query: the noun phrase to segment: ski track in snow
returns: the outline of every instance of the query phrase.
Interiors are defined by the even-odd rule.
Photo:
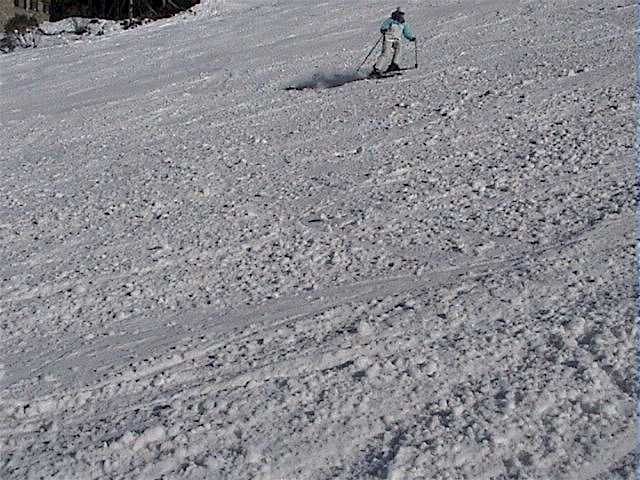
[[[351,7],[338,0],[218,1],[216,16],[187,14],[108,36],[0,56],[1,85],[0,276],[0,474],[1,478],[226,479],[523,479],[604,480],[633,478],[635,440],[633,371],[634,263],[634,11],[611,1],[518,2],[490,1],[410,3],[405,7],[421,46],[420,69],[394,78],[339,84],[367,53],[390,6],[379,1]],[[403,63],[413,62],[412,46],[406,46]],[[305,82],[313,88],[286,91]]]

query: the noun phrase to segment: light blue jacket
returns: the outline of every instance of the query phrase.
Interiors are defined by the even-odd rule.
[[[383,34],[391,28],[393,24],[403,27],[402,32],[405,38],[410,41],[415,40],[415,36],[413,33],[411,28],[408,23],[401,23],[395,20],[388,18],[381,26],[380,30]]]

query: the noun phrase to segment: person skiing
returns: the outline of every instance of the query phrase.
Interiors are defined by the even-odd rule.
[[[388,68],[383,72],[386,73],[401,70],[397,62],[401,53],[401,41],[403,37],[412,42],[416,40],[411,28],[405,21],[404,12],[398,7],[382,25],[380,29],[383,36],[382,50],[380,55],[374,66],[370,76],[375,77],[380,77],[383,73],[382,69],[384,65],[389,63]]]

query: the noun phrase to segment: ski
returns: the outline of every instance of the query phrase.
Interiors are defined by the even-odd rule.
[[[363,79],[367,79],[371,80],[388,78],[402,75],[404,71],[405,70],[397,70],[392,72],[380,73],[379,75],[375,76],[368,76]]]

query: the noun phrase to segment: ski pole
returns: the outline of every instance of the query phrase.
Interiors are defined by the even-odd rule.
[[[415,69],[418,69],[418,51],[417,44],[417,40],[418,39],[414,40],[415,58]]]
[[[356,73],[360,72],[359,71],[366,62],[370,56],[376,48],[382,39],[384,35],[381,35],[378,39],[377,41],[358,68],[357,67]]]

